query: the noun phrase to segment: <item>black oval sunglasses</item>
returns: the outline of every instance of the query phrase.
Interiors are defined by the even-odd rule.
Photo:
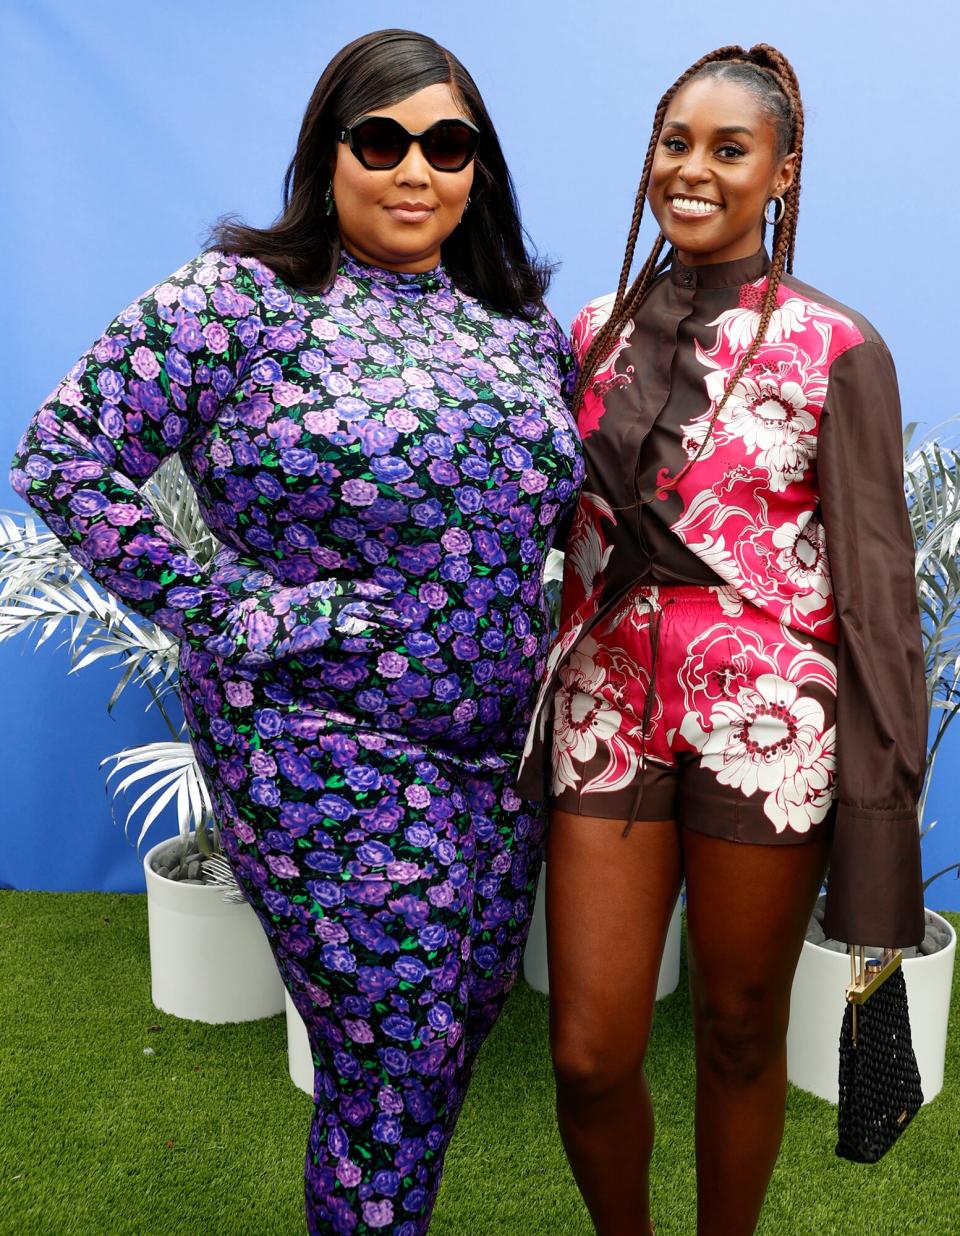
[[[479,130],[468,121],[459,119],[442,119],[419,133],[411,133],[390,117],[369,116],[361,118],[352,126],[341,128],[338,140],[346,143],[359,162],[369,170],[389,170],[399,165],[405,157],[412,142],[417,141],[429,165],[440,172],[457,172],[463,170],[475,156],[479,141]]]

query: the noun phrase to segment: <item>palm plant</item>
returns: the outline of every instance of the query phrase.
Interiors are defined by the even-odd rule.
[[[926,776],[918,810],[921,839],[938,823],[926,820],[926,810],[933,769],[948,728],[960,709],[960,450],[950,444],[944,429],[960,425],[960,418],[953,418],[915,449],[909,448],[916,425],[908,425],[904,438],[907,505],[916,547],[915,571],[920,609],[928,707],[934,730],[928,751]],[[960,871],[960,861],[939,870],[926,881],[924,887],[949,871]]]
[[[56,537],[33,516],[0,514],[0,642],[22,632],[35,634],[37,647],[59,633],[70,652],[72,673],[98,661],[112,662],[119,676],[107,706],[110,712],[130,683],[138,684],[148,692],[148,710],[156,710],[170,735],[167,740],[131,747],[107,756],[100,765],[113,765],[106,779],[116,797],[136,785],[141,792],[127,813],[124,825],[126,835],[138,812],[143,812],[136,846],[169,803],[176,802],[179,832],[184,846],[192,832],[200,853],[209,858],[221,849],[211,802],[190,745],[184,738],[185,724],[167,706],[177,684],[178,649],[176,641],[159,627],[129,610],[89,578]],[[170,530],[201,566],[210,564],[218,544],[201,517],[192,488],[174,456],[148,481],[143,494]]]

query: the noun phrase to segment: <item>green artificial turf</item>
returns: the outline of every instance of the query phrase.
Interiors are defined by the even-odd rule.
[[[145,897],[133,895],[2,892],[0,900],[0,1232],[5,1236],[120,1236],[124,1233],[196,1236],[295,1236],[303,1231],[301,1176],[311,1101],[288,1080],[283,1018],[216,1028],[157,1013],[150,1001]],[[588,1236],[591,1230],[564,1159],[555,1126],[547,1041],[547,1000],[520,984],[484,1051],[449,1157],[431,1236]],[[935,1102],[923,1109],[892,1154],[872,1168],[835,1158],[835,1109],[791,1088],[784,1144],[758,1232],[792,1236],[960,1232],[960,1045],[957,1040],[960,979],[956,974],[945,1087]],[[653,1211],[660,1236],[695,1232],[692,1108],[693,1066],[684,975],[677,993],[659,1003],[647,1066],[659,1127],[652,1172]]]

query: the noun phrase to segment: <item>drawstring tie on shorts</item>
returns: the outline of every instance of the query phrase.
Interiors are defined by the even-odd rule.
[[[626,838],[632,830],[643,796],[643,775],[646,764],[646,754],[647,732],[649,728],[656,699],[656,677],[661,626],[663,617],[663,607],[653,608],[650,631],[651,651],[650,676],[646,693],[641,721],[640,770],[635,795],[622,836]]]

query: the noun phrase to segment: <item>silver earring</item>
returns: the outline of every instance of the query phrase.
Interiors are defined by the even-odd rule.
[[[335,209],[335,202],[332,190],[332,186],[329,185],[325,196],[325,211],[328,216],[333,216]]]
[[[781,222],[785,213],[785,202],[783,196],[778,195],[771,198],[767,205],[764,214],[766,222],[775,226]],[[774,218],[770,218],[768,213],[771,202],[774,206]]]

